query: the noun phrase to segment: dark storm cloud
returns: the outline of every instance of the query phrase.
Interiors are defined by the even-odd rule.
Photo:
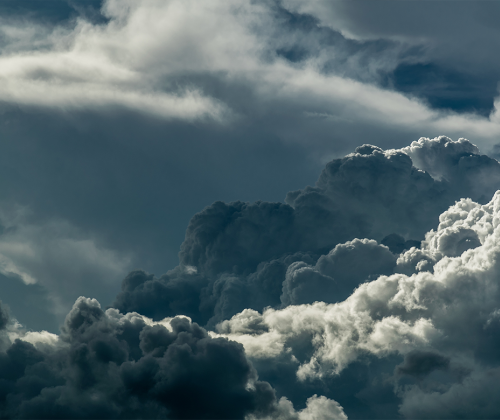
[[[424,376],[435,370],[446,370],[449,368],[450,358],[441,355],[433,352],[425,351],[412,351],[407,354],[403,364],[397,366],[396,372],[401,375],[407,375],[419,377]]]
[[[386,79],[382,83],[399,91],[425,100],[432,108],[452,110],[456,112],[464,112],[477,113],[486,117],[494,110],[494,101],[498,93],[496,76],[491,74],[486,77],[472,73],[462,73],[451,66],[447,68],[446,64],[422,62],[412,63],[411,59],[398,65],[393,72],[387,72]]]
[[[364,239],[365,240],[353,239],[355,240],[337,245],[329,254],[321,256],[314,267],[302,262],[298,262],[290,265],[287,271],[281,298],[282,305],[313,303],[317,301],[332,303],[343,300],[348,297],[357,286],[364,282],[377,277],[382,274],[392,274],[396,264],[396,257],[387,247],[378,245],[376,241]]]
[[[212,276],[201,274],[193,267],[180,266],[158,278],[141,270],[131,272],[122,283],[122,292],[118,294],[113,305],[124,313],[134,311],[156,319],[183,314],[204,325],[208,323],[212,325],[220,320],[227,319],[245,308],[260,310],[268,306],[278,306],[282,304],[280,298],[288,267],[297,261],[311,264],[315,263],[317,256],[306,253],[295,253],[280,258],[262,262],[253,273],[248,274],[226,273]]]
[[[203,324],[207,321],[208,317],[200,311],[201,299],[200,295],[201,291],[208,283],[207,278],[198,274],[193,270],[184,270],[180,267],[158,278],[141,270],[133,271],[122,281],[122,291],[115,300],[114,306],[124,313],[135,311],[155,319],[161,319],[178,314],[183,314],[189,316],[194,320]]]
[[[0,74],[1,117],[0,172],[1,201],[0,268],[4,301],[30,314],[0,318],[2,351],[0,355],[0,417],[171,418],[328,419],[354,418],[500,417],[495,384],[498,378],[499,296],[498,289],[498,197],[484,207],[500,184],[499,164],[466,141],[424,139],[400,150],[411,139],[442,132],[469,137],[485,146],[498,141],[499,118],[492,107],[497,79],[496,7],[458,6],[456,13],[441,1],[430,5],[435,14],[415,2],[366,3],[364,9],[351,2],[304,2],[297,8],[291,2],[107,0],[98,14],[98,3],[70,2],[83,19],[77,19],[66,3],[30,3],[2,4]],[[213,202],[191,219],[180,254],[180,265],[159,277],[138,269],[126,276],[112,309],[103,312],[95,300],[80,298],[68,316],[60,336],[26,330],[16,322],[38,327],[56,313],[60,316],[78,295],[98,296],[104,305],[110,302],[121,277],[134,266],[161,273],[177,264],[176,254],[190,216]],[[315,186],[297,189],[314,181],[318,156],[331,158]],[[14,202],[34,210],[29,218],[3,211]],[[23,19],[27,8],[38,9],[29,19]],[[10,288],[7,280],[29,282]],[[481,115],[453,114],[477,109]],[[353,154],[337,159],[366,141]],[[285,203],[276,202],[290,189]]]
[[[4,304],[0,301],[0,330],[4,330],[9,320],[9,314],[7,309],[6,309]]]
[[[212,338],[199,326],[182,317],[174,318],[163,324],[149,325],[137,314],[120,315],[116,310],[103,311],[95,300],[80,298],[67,317],[57,346],[38,349],[30,343],[18,339],[1,355],[0,366],[1,375],[0,408],[3,418],[149,418],[166,417],[175,419],[188,418],[241,418],[250,412],[257,416],[272,414],[278,407],[274,392],[268,383],[258,381],[255,371],[246,359],[242,345],[220,338]]]
[[[2,360],[2,409],[5,417],[78,418],[168,417],[173,418],[276,418],[305,420],[314,415],[343,420],[345,415],[386,418],[397,415],[430,417],[434,406],[464,398],[470,407],[495,373],[497,357],[498,310],[496,216],[499,194],[484,206],[465,198],[441,213],[462,194],[482,200],[497,187],[499,165],[465,140],[455,142],[443,137],[432,140],[422,139],[405,149],[384,151],[375,146],[363,145],[355,153],[328,163],[315,186],[287,194],[287,203],[215,203],[192,218],[180,254],[180,265],[158,278],[139,269],[126,276],[113,308],[103,311],[95,299],[78,298],[58,337],[21,331],[11,326]],[[492,403],[480,413],[485,416],[498,413],[498,406]],[[440,407],[441,418],[452,418],[454,411]],[[210,333],[195,322],[215,331]],[[484,178],[493,182],[484,186]]]
[[[175,0],[160,2],[104,1],[100,20],[92,16],[99,6],[98,2],[49,2],[45,9],[36,2],[6,2],[0,34],[3,43],[0,67],[1,112],[0,179],[3,200],[31,208],[35,226],[44,225],[48,219],[58,219],[82,230],[73,240],[93,240],[97,254],[114,254],[89,275],[81,275],[76,257],[66,266],[61,258],[42,268],[44,281],[33,275],[50,296],[59,299],[56,316],[61,320],[77,296],[98,293],[103,306],[109,304],[119,288],[119,279],[135,267],[162,274],[177,264],[177,252],[190,216],[214,201],[280,201],[284,193],[314,182],[320,157],[339,157],[367,141],[383,148],[400,147],[410,139],[442,132],[473,138],[484,145],[498,137],[498,125],[492,113],[491,119],[443,114],[382,86],[379,82],[403,61],[422,53],[399,39],[350,40],[346,34],[323,23],[322,16],[295,11],[287,2],[218,2],[202,3]],[[346,228],[334,234],[339,238],[311,238],[319,232],[295,204],[295,222],[290,247],[263,259],[267,262],[297,251],[328,253],[337,243],[364,236],[382,241],[362,214],[354,213]],[[326,213],[340,223],[353,205],[347,204],[345,209],[327,208]],[[239,284],[235,279],[219,282],[218,291],[235,294]],[[49,243],[34,250],[30,270],[17,257],[18,267],[28,273]],[[256,252],[253,260],[242,276],[250,275],[261,261]],[[313,206],[317,217],[331,196],[318,191],[325,203]],[[78,290],[66,290],[66,278],[78,278]],[[94,291],[90,277],[98,284],[107,278],[106,290]],[[356,223],[364,224],[355,235],[347,234]],[[31,237],[24,240],[25,250],[30,249]],[[85,258],[80,267],[91,264]]]
[[[297,236],[295,232],[295,212],[291,206],[280,203],[257,202],[252,204],[239,202],[229,204],[218,202],[208,207],[202,212],[194,216],[189,223],[186,233],[186,238],[181,247],[179,258],[181,264],[193,266],[209,274],[227,271],[244,272],[253,271],[261,261],[269,260],[273,257],[278,257],[290,250],[300,250]]]
[[[189,226],[180,256],[191,276],[204,276],[206,284],[201,290],[198,310],[210,308],[208,325],[225,320],[215,327],[223,335],[243,343],[258,369],[271,384],[293,400],[302,401],[314,391],[339,401],[349,415],[387,418],[399,412],[408,417],[434,417],[433,409],[443,418],[453,418],[458,411],[436,406],[456,404],[470,414],[484,387],[491,386],[487,379],[496,372],[497,357],[494,353],[498,320],[494,230],[498,196],[483,207],[466,198],[439,215],[440,208],[445,208],[463,195],[483,202],[499,187],[499,162],[480,154],[475,146],[464,140],[453,142],[443,137],[433,140],[423,139],[400,151],[383,151],[373,146],[360,146],[353,155],[329,163],[315,186],[288,195],[289,209],[281,204],[217,203],[196,216]],[[352,223],[354,236],[365,233],[385,242],[391,249],[372,240],[355,239],[337,244],[327,255],[317,244],[351,226],[348,219],[357,212],[373,222],[363,225]],[[328,377],[345,371],[350,391],[344,394],[334,391],[337,381]],[[498,405],[488,404],[479,414],[483,417],[498,415]],[[144,278],[136,287],[145,291],[156,280]],[[427,233],[420,249],[420,241],[404,238],[424,239],[424,230],[435,227],[439,221],[439,229]],[[132,287],[118,297],[132,299],[135,294]],[[258,291],[266,288],[267,301],[257,299]],[[333,198],[350,210],[344,213],[335,206]],[[474,259],[486,261],[483,274]],[[386,359],[395,353],[404,356],[404,362],[400,358]],[[330,214],[336,209],[342,225]],[[284,246],[290,246],[290,252],[280,256]],[[369,372],[363,372],[365,362],[373,367]],[[275,230],[269,229],[268,220],[273,220]],[[326,305],[347,299],[338,306]],[[314,251],[305,254],[300,246]],[[367,353],[377,355],[375,360],[368,358]],[[282,235],[282,242],[270,235]],[[241,312],[228,320],[239,308]],[[259,277],[265,282],[255,283]]]
[[[495,160],[480,154],[476,147],[464,139],[458,142],[442,137],[434,140],[422,140],[405,149],[385,152],[375,146],[362,146],[355,153],[328,163],[314,186],[288,193],[285,205],[280,203],[216,203],[195,216],[190,222],[179,256],[181,264],[194,266],[205,273],[211,274],[224,271],[243,272],[254,270],[258,263],[288,253],[300,251],[325,252],[339,243],[356,238],[373,238],[380,241],[389,234],[396,233],[410,239],[419,240],[435,224],[440,213],[461,196],[483,201],[488,200],[500,184],[500,164]]]
[[[405,149],[384,151],[369,144],[358,148],[355,153],[328,163],[315,186],[288,193],[287,204],[262,202],[250,203],[236,202],[230,203],[216,202],[193,217],[188,226],[185,240],[179,253],[180,265],[159,278],[141,271],[132,273],[125,280],[113,306],[124,312],[135,311],[156,319],[184,313],[203,325],[213,325],[247,308],[260,311],[269,306],[276,308],[283,306],[320,301],[331,303],[345,300],[359,284],[385,274],[413,272],[420,260],[419,270],[423,270],[425,261],[434,262],[434,256],[423,253],[418,247],[426,232],[438,222],[439,215],[456,200],[465,195],[484,202],[500,185],[500,164],[495,160],[480,154],[477,148],[466,140],[452,141],[444,136],[433,140],[421,139]],[[453,236],[442,237],[438,247],[444,255],[455,256],[480,244],[474,231],[461,229]],[[412,247],[416,247],[402,256],[396,265],[396,255]]]
[[[347,420],[337,401],[318,395],[309,396],[303,409],[297,411],[285,396],[277,400],[275,390],[267,382],[258,380],[257,373],[247,358],[241,344],[219,337],[211,337],[208,332],[184,316],[165,319],[158,324],[136,313],[121,314],[113,308],[103,312],[97,300],[79,297],[68,315],[57,339],[47,342],[46,338],[26,335],[13,341],[6,351],[0,354],[0,416],[8,418],[138,418],[199,419],[258,419],[307,420],[314,417],[328,420]]]

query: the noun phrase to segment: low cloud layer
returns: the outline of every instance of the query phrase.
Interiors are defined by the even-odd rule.
[[[276,400],[275,392],[267,382],[259,381],[255,370],[246,358],[243,348],[239,343],[222,338],[211,338],[205,330],[185,317],[175,317],[156,323],[136,313],[123,315],[113,308],[103,311],[96,300],[81,297],[77,300],[61,328],[61,335],[48,344],[46,337],[20,336],[0,356],[0,371],[2,387],[0,393],[0,411],[3,417],[16,418],[160,418],[187,419],[196,418],[230,419],[247,417],[253,419],[276,418],[304,420],[314,418],[337,420],[346,419],[342,409],[335,401],[314,395],[308,401],[306,409],[296,412],[288,399]],[[0,328],[5,329],[8,320],[3,309]]]
[[[500,368],[497,355],[500,288],[498,284],[500,197],[500,163],[482,154],[471,142],[440,137],[432,140],[423,138],[400,150],[385,150],[367,144],[346,157],[328,163],[315,186],[288,193],[286,203],[214,203],[192,218],[179,254],[180,264],[159,278],[138,269],[128,274],[112,307],[104,310],[95,299],[79,297],[66,318],[59,335],[25,330],[5,305],[0,306],[0,413],[7,418],[221,418],[303,420],[343,420],[349,418],[497,418],[500,410],[493,393]]]

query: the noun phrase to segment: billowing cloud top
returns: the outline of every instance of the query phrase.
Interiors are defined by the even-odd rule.
[[[314,187],[288,193],[285,204],[263,202],[251,203],[215,203],[193,217],[186,231],[186,237],[179,254],[181,265],[159,279],[141,272],[131,273],[122,285],[123,291],[117,298],[115,306],[123,311],[137,311],[158,319],[181,312],[202,323],[228,317],[246,308],[261,309],[295,301],[293,289],[298,287],[307,265],[316,265],[316,282],[338,292],[331,294],[320,293],[322,301],[334,302],[346,298],[356,285],[370,276],[391,273],[395,262],[388,249],[376,242],[403,250],[419,243],[429,229],[436,225],[439,215],[463,196],[484,202],[486,197],[490,198],[500,183],[500,165],[496,160],[480,155],[476,147],[466,140],[452,141],[444,136],[433,140],[422,139],[405,149],[384,151],[377,147],[366,145],[358,148],[355,153],[328,163]],[[321,276],[333,274],[339,285],[331,285]],[[362,266],[353,262],[363,257]],[[373,241],[362,241],[355,238],[368,238]],[[307,296],[301,292],[301,304]]]
[[[396,355],[404,356],[404,361],[386,371],[387,380],[393,383],[395,391],[401,399],[400,413],[409,418],[497,418],[499,406],[491,403],[498,375],[497,354],[500,288],[498,282],[500,191],[488,204],[481,205],[469,199],[462,199],[442,214],[438,228],[427,233],[420,250],[413,247],[399,256],[394,274],[361,284],[346,301],[334,305],[322,302],[279,309],[266,309],[262,314],[248,309],[219,324],[217,328],[222,335],[243,343],[249,355],[271,361],[275,358],[287,358],[296,365],[297,378],[301,381],[339,374],[355,362],[371,356],[381,359]],[[306,284],[315,287],[315,271],[311,270]],[[303,351],[304,341],[310,341],[311,350],[305,358]],[[399,267],[408,274],[397,274]]]
[[[500,222],[499,162],[482,155],[471,142],[440,137],[432,140],[423,138],[404,149],[384,151],[376,146],[362,145],[351,155],[329,162],[315,186],[287,194],[287,203],[215,203],[193,217],[180,252],[180,265],[159,278],[138,269],[127,276],[112,308],[104,310],[95,299],[79,297],[58,334],[25,331],[4,306],[0,307],[1,346],[0,363],[0,410],[5,418],[166,418],[327,419],[408,417],[413,418],[494,418],[500,415],[495,393],[499,370],[497,352],[500,320],[498,274]]]

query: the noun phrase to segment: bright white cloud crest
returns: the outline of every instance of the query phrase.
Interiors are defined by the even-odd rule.
[[[493,331],[498,329],[498,306],[500,290],[498,281],[500,248],[500,192],[497,192],[489,204],[481,205],[464,198],[441,215],[438,228],[429,232],[420,250],[413,248],[400,256],[398,266],[413,265],[414,275],[394,274],[361,285],[346,301],[336,304],[315,303],[310,305],[290,306],[280,310],[269,309],[260,314],[256,311],[246,310],[219,324],[218,331],[224,336],[242,343],[250,356],[256,358],[294,357],[294,343],[300,344],[306,334],[315,350],[313,355],[297,367],[297,375],[301,380],[338,374],[354,361],[369,354],[380,358],[393,354],[407,355],[414,351],[435,351],[448,357],[459,367],[470,374],[463,383],[441,383],[441,394],[430,394],[416,385],[400,391],[404,396],[402,412],[412,418],[416,414],[427,416],[434,405],[447,404],[452,400],[473,398],[479,389],[488,389],[491,375],[496,375],[496,369],[488,370],[475,355],[478,351],[477,346],[488,346]],[[414,402],[419,398],[430,401],[425,409]],[[442,417],[452,415],[442,407]]]

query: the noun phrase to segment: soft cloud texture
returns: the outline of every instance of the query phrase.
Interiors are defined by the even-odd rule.
[[[388,89],[374,82],[373,76],[363,75],[364,61],[377,62],[369,48],[357,50],[336,32],[349,22],[351,9],[344,1],[332,6],[319,1],[310,4],[290,2],[250,2],[243,0],[229,3],[222,1],[201,4],[190,1],[125,1],[107,0],[101,10],[107,21],[94,23],[81,17],[75,20],[72,25],[61,26],[48,32],[47,28],[26,25],[23,36],[4,30],[14,46],[19,42],[32,45],[32,49],[19,54],[13,47],[1,58],[0,87],[3,101],[25,106],[52,107],[64,110],[107,109],[125,108],[169,119],[192,120],[207,119],[227,123],[253,118],[255,111],[243,106],[241,99],[231,95],[230,91],[247,90],[251,100],[263,110],[281,104],[302,120],[301,136],[307,132],[307,119],[320,120],[322,125],[348,128],[353,120],[382,127],[387,124],[405,130],[418,126],[434,131],[466,134],[491,147],[500,131],[496,104],[488,119],[471,113],[462,115],[431,109],[422,101]],[[386,61],[379,70],[367,69],[375,74],[395,67],[402,60],[397,56],[418,44],[418,39],[398,45],[388,36]],[[303,141],[285,126],[278,129],[282,138],[291,141]],[[33,31],[41,32],[43,41],[40,47],[30,41]],[[341,17],[331,25],[328,20],[339,13]],[[321,24],[334,30],[319,29]],[[291,25],[293,19],[302,24]]]
[[[2,229],[0,236],[0,273],[14,281],[20,281],[27,285],[37,285],[45,292],[50,303],[50,312],[62,320],[71,307],[73,301],[91,286],[102,300],[111,300],[117,283],[130,268],[130,259],[100,245],[98,239],[63,220],[50,220],[43,223],[33,221],[29,209],[21,207],[4,204],[0,213],[0,225]]]
[[[423,138],[404,149],[387,151],[368,145],[357,148],[356,152],[327,164],[315,186],[287,193],[286,204],[263,202],[250,203],[236,202],[230,203],[216,202],[191,218],[179,255],[180,265],[159,278],[144,272],[134,272],[122,283],[122,289],[113,306],[124,312],[136,311],[156,319],[182,312],[203,325],[212,325],[247,308],[261,311],[268,306],[277,307],[301,303],[311,303],[316,300],[331,303],[343,300],[360,284],[381,274],[412,271],[415,266],[399,262],[396,270],[396,258],[391,250],[397,254],[418,244],[428,230],[435,226],[441,213],[463,195],[482,201],[488,200],[500,185],[500,164],[495,160],[480,154],[476,146],[463,139],[456,141],[444,137],[431,140]],[[471,239],[465,231],[463,245],[456,245],[457,253],[463,251]],[[414,249],[411,255],[421,255],[423,250]]]
[[[77,2],[5,2],[0,5],[0,293],[0,418],[216,418],[317,420],[383,418],[499,418],[495,392],[498,375],[498,227],[500,164],[462,136],[470,138],[485,152],[497,151],[499,130],[497,32],[500,9],[492,2],[482,6],[466,2],[322,2],[274,1],[109,0]],[[54,325],[69,311],[59,335]]]
[[[7,417],[122,418],[128,417],[290,419],[386,418],[400,414],[407,418],[454,418],[460,410],[482,419],[498,416],[500,408],[496,403],[483,404],[499,367],[496,353],[499,293],[497,260],[500,192],[493,193],[498,183],[499,165],[467,140],[422,139],[401,150],[385,150],[369,145],[360,146],[354,153],[328,163],[315,186],[288,193],[287,203],[215,203],[193,217],[180,250],[180,265],[158,278],[141,270],[132,271],[124,280],[112,308],[103,310],[97,300],[79,297],[67,317],[59,335],[25,330],[2,305],[2,394],[0,408]],[[43,269],[29,271],[38,252],[20,253],[57,231],[53,248],[84,255],[91,241],[71,248],[79,231],[67,224],[32,225],[20,210],[3,215],[4,258],[9,258],[21,274],[26,273],[55,293],[59,289],[33,276]],[[113,255],[96,251],[91,258],[99,263],[98,257]],[[203,403],[190,405],[193,398]]]
[[[347,418],[336,401],[314,395],[309,399],[306,408],[296,413],[291,403],[286,399],[276,400],[274,391],[267,382],[258,381],[256,372],[247,360],[240,344],[221,338],[211,338],[206,331],[185,317],[168,318],[157,324],[135,312],[124,315],[113,309],[103,311],[96,300],[80,297],[67,316],[59,337],[51,341],[40,339],[34,340],[33,334],[15,339],[0,357],[1,384],[0,409],[2,416],[21,418],[154,418],[158,417],[177,418],[262,418],[343,420]]]
[[[1,6],[0,107],[0,171],[2,199],[30,207],[41,225],[48,220],[63,220],[83,231],[98,232],[102,247],[137,261],[135,267],[162,274],[177,264],[177,252],[190,216],[216,201],[281,201],[284,191],[297,190],[313,182],[320,167],[368,142],[382,149],[400,149],[414,139],[446,133],[453,138],[470,137],[487,153],[497,144],[498,126],[493,100],[497,93],[488,91],[489,113],[468,108],[439,106],[411,96],[394,73],[400,66],[429,61],[427,51],[416,37],[410,40],[379,33],[353,41],[340,26],[327,23],[331,13],[315,11],[320,1],[311,6],[272,1],[200,2],[182,1],[113,1],[74,3],[40,7],[38,2],[14,2]],[[336,232],[337,239],[307,238],[306,252],[328,253],[336,244],[359,237],[384,240],[365,226],[354,235]],[[341,9],[351,7],[343,2],[331,6],[345,25],[348,19]],[[276,249],[266,262],[293,251]],[[444,204],[435,214],[441,213],[451,203],[443,199]],[[299,200],[305,204],[309,191],[304,191]],[[317,233],[301,219],[312,237]],[[492,193],[485,187],[483,203]],[[254,265],[261,263],[261,255],[255,255]],[[400,77],[414,80],[413,72]],[[467,84],[463,90],[477,92]],[[431,220],[421,235],[433,225]],[[464,76],[461,66],[454,69]]]
[[[297,367],[296,374],[300,380],[338,374],[366,353],[382,358],[395,354],[405,355],[405,362],[394,370],[402,379],[401,386],[397,375],[395,390],[402,399],[401,413],[410,418],[452,418],[461,413],[466,417],[490,418],[499,416],[500,407],[496,403],[481,404],[489,398],[483,394],[496,374],[498,362],[495,352],[498,304],[498,229],[500,193],[496,193],[491,202],[481,205],[464,198],[441,215],[438,229],[430,231],[422,245],[420,261],[413,259],[416,273],[411,275],[394,274],[363,284],[345,301],[334,305],[318,302],[311,305],[293,306],[278,310],[268,309],[261,314],[247,310],[220,324],[217,329],[226,336],[243,343],[248,354],[256,358],[274,358],[283,355],[293,358],[295,350],[301,352],[302,340],[309,340],[315,351]],[[418,251],[414,248],[401,255],[400,260],[406,261]]]

